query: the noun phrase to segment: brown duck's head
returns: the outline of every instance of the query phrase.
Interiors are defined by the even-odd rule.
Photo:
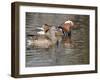
[[[69,20],[67,20],[67,22],[66,20],[64,24],[72,26],[74,26],[74,25],[73,21]]]
[[[63,25],[63,30],[65,31],[69,31],[73,28],[74,24],[72,21],[68,20],[69,21],[65,21]]]

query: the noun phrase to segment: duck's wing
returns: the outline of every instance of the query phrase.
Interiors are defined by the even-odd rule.
[[[45,30],[41,27],[38,27],[35,29],[40,30],[44,31]]]
[[[45,32],[44,31],[40,31],[38,32],[37,33],[37,34],[44,35],[45,35]]]

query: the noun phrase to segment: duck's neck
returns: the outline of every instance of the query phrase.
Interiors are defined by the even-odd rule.
[[[46,33],[50,30],[48,29],[44,31]]]
[[[51,41],[54,43],[56,43],[57,39],[55,35],[55,30],[51,28],[50,31]]]

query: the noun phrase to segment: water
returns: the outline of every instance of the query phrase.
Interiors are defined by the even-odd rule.
[[[31,47],[27,47],[26,52],[26,67],[44,66],[51,66],[60,65],[58,66],[63,65],[74,65],[89,64],[89,53],[88,38],[86,37],[89,37],[85,34],[88,34],[83,32],[86,31],[84,28],[78,28],[80,29],[72,30],[72,34],[71,38],[67,37],[58,36],[60,37],[59,40],[61,37],[61,40],[56,43],[53,47],[47,48],[36,48],[32,46]]]
[[[89,64],[89,16],[87,15],[82,15],[66,14],[61,14],[45,13],[40,13],[26,12],[26,41],[32,37],[35,39],[37,39],[38,36],[33,36],[36,35],[36,27],[41,27],[41,25],[46,24],[44,23],[56,26],[59,25],[67,20],[71,20],[75,23],[76,27],[79,26],[71,31],[72,35],[71,38],[61,36],[57,36],[57,40],[56,44],[51,47],[51,46],[48,48],[39,48],[32,46],[28,46],[26,43],[26,67],[32,67],[49,66],[53,66],[70,65],[82,65]]]

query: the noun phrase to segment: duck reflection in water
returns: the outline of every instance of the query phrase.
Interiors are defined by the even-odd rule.
[[[67,36],[68,37],[63,36],[62,41],[63,47],[70,48],[72,48],[72,46],[73,48],[72,41],[71,37]]]

